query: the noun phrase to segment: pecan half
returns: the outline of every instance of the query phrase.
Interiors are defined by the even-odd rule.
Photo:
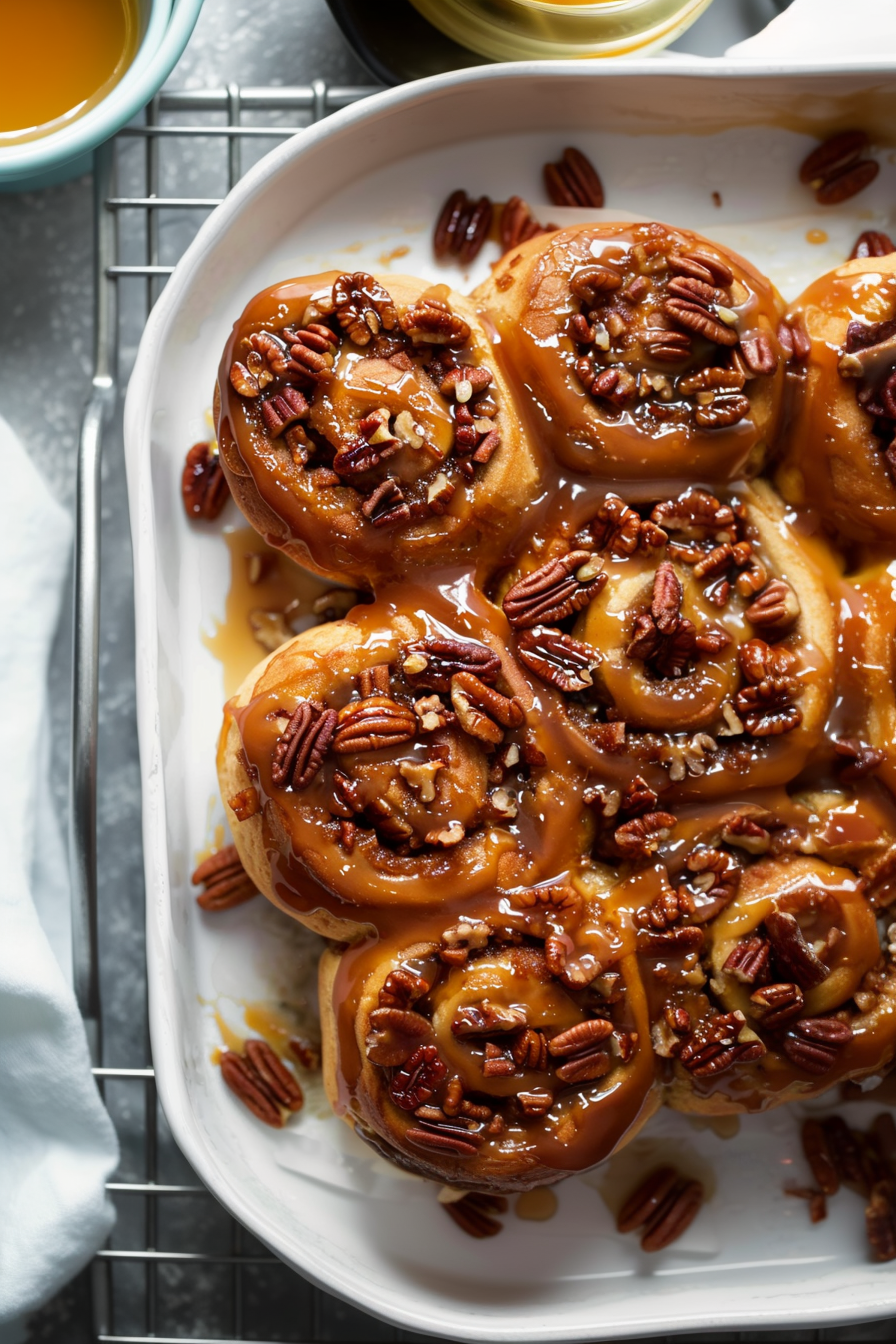
[[[200,518],[210,521],[218,517],[230,496],[230,490],[222,469],[216,445],[210,442],[200,442],[193,445],[187,453],[181,481],[181,492],[185,509],[189,518]]]
[[[830,1071],[836,1063],[838,1052],[853,1039],[852,1029],[835,1018],[808,1018],[800,1021],[783,1037],[782,1048],[785,1055],[795,1066],[812,1075],[820,1076]]]
[[[701,251],[673,254],[669,259],[669,268],[679,274],[687,275],[718,287],[727,287],[733,282],[734,276],[727,264],[720,258]]]
[[[796,917],[792,914],[775,909],[767,915],[764,925],[776,963],[789,973],[790,978],[804,990],[813,988],[821,984],[830,973],[829,968],[818,957],[811,946],[805,940]]]
[[[332,743],[334,750],[342,754],[373,751],[396,746],[412,739],[416,733],[417,721],[414,712],[387,696],[377,695],[350,702],[339,711],[336,730]]]
[[[746,610],[745,616],[754,626],[775,637],[782,635],[790,629],[798,618],[801,610],[798,598],[791,586],[785,580],[773,579],[768,582]]]
[[[195,869],[191,880],[193,885],[203,885],[205,889],[197,898],[197,904],[203,909],[214,912],[234,907],[252,899],[257,893],[257,888],[244,869],[235,846],[228,845],[206,859]]]
[[[868,230],[861,233],[858,237],[850,254],[849,259],[880,257],[896,252],[896,245],[888,235],[880,231]]]
[[[565,1058],[576,1055],[606,1041],[613,1033],[613,1024],[604,1018],[586,1019],[553,1037],[548,1043],[548,1051],[552,1056]]]
[[[772,949],[767,939],[753,934],[739,941],[732,950],[722,968],[742,983],[751,985],[768,978],[768,966]]]
[[[705,1192],[700,1182],[682,1177],[674,1168],[666,1167],[652,1173],[624,1204],[617,1219],[617,1229],[622,1233],[643,1229],[640,1248],[648,1253],[662,1250],[681,1237],[693,1221],[702,1205]]]
[[[594,541],[595,549],[601,552],[608,551],[614,556],[621,557],[632,555],[639,549],[657,549],[665,545],[668,538],[665,532],[650,521],[641,519],[640,515],[615,494],[609,494],[598,509],[589,526]]]
[[[860,160],[851,166],[828,178],[815,192],[816,201],[822,205],[835,205],[852,198],[866,188],[879,174],[879,164],[873,160]]]
[[[517,1007],[506,1007],[484,999],[479,1003],[460,1006],[451,1023],[451,1032],[455,1037],[464,1038],[517,1032],[526,1027],[527,1018],[525,1009]]]
[[[290,377],[303,379],[312,384],[316,383],[327,377],[334,364],[339,341],[330,328],[320,323],[311,323],[300,329],[284,329],[283,335],[290,343],[290,361],[285,372]]]
[[[503,739],[503,729],[520,727],[526,718],[521,705],[516,697],[507,697],[485,684],[471,672],[458,672],[451,679],[451,701],[459,723],[465,732],[484,741],[496,744]]]
[[[679,1178],[677,1171],[671,1167],[663,1167],[651,1173],[635,1190],[624,1203],[617,1217],[617,1230],[622,1234],[639,1229],[648,1222],[678,1182]]]
[[[543,171],[544,181],[548,196],[552,203],[559,206],[575,206],[589,208],[602,208],[604,204],[604,193],[601,180],[591,161],[579,150],[574,147],[566,147],[559,161],[545,164]]]
[[[689,300],[672,297],[664,300],[662,307],[666,316],[686,330],[715,343],[726,346],[735,346],[738,341],[738,335],[735,329],[724,324],[699,304]]]
[[[764,986],[750,994],[750,1000],[757,1015],[765,1028],[773,1030],[796,1017],[803,1011],[804,1001],[802,991],[798,985],[789,983],[777,983]]]
[[[669,837],[677,821],[673,814],[662,811],[648,812],[617,827],[614,833],[614,839],[623,856],[630,859],[645,859],[657,851],[661,842]]]
[[[599,593],[607,581],[607,573],[597,570],[593,554],[585,550],[574,550],[541,566],[515,583],[503,599],[503,609],[513,629],[521,629],[558,622],[582,609]]]
[[[470,337],[470,326],[453,311],[445,301],[424,294],[400,319],[401,328],[414,343],[455,347],[463,346]]]
[[[221,1055],[220,1064],[223,1079],[228,1088],[259,1120],[273,1128],[283,1128],[284,1121],[279,1102],[251,1063],[235,1052],[227,1051]]]
[[[871,1190],[868,1204],[865,1209],[866,1233],[875,1260],[879,1262],[896,1260],[896,1183],[891,1179],[876,1182]]]
[[[759,331],[753,336],[741,338],[738,349],[742,359],[751,373],[757,376],[763,375],[770,376],[776,371],[778,364],[778,357],[772,345],[770,337],[767,332]]]
[[[804,1154],[817,1184],[824,1195],[833,1195],[839,1190],[840,1180],[831,1150],[827,1133],[821,1123],[811,1118],[803,1122],[801,1133],[801,1140]]]
[[[405,1008],[428,992],[430,986],[427,980],[402,966],[388,974],[378,995],[378,1006]]]
[[[340,326],[357,345],[365,346],[383,330],[393,330],[399,324],[399,315],[391,296],[373,276],[365,272],[341,274],[333,284],[332,301],[335,314]]]
[[[447,1075],[447,1068],[434,1045],[424,1045],[416,1048],[403,1065],[393,1076],[389,1089],[392,1099],[401,1109],[410,1111],[427,1102]]]
[[[278,1104],[295,1113],[301,1109],[304,1103],[304,1098],[302,1090],[295,1078],[285,1066],[270,1045],[262,1039],[250,1038],[245,1045],[245,1057],[269,1092],[273,1095]]]
[[[474,200],[464,191],[459,189],[452,192],[445,202],[437,218],[433,238],[433,247],[436,258],[442,259],[454,254],[463,265],[471,263],[481,250],[490,229],[493,211],[492,201],[486,195]]]
[[[321,769],[326,753],[333,740],[338,718],[336,711],[317,701],[303,701],[294,710],[285,729],[275,744],[271,765],[271,778],[276,787],[300,790],[307,788]]]
[[[411,516],[410,508],[397,481],[392,477],[386,477],[363,501],[361,507],[362,514],[377,528],[391,526],[408,520]]]
[[[413,687],[423,687],[439,693],[450,692],[452,676],[461,672],[473,673],[480,681],[490,686],[494,685],[501,668],[500,657],[484,645],[458,640],[429,637],[407,645],[404,650],[401,665],[403,675],[407,683]]]
[[[689,540],[702,541],[712,538],[718,542],[735,540],[736,520],[732,509],[705,491],[697,489],[689,489],[676,499],[670,499],[657,504],[651,514],[651,521],[668,532]]]
[[[542,680],[564,693],[571,694],[585,689],[593,683],[592,671],[599,665],[600,656],[595,649],[556,629],[538,627],[521,631],[518,641],[518,651],[521,662]]]
[[[501,1196],[475,1192],[466,1194],[458,1199],[441,1205],[459,1228],[468,1235],[480,1240],[495,1235],[502,1230],[502,1224],[492,1215],[506,1213],[508,1208],[508,1200]]]
[[[742,1014],[736,1011],[731,1013],[719,1014],[700,1024],[689,1040],[682,1046],[679,1056],[681,1064],[696,1077],[716,1076],[739,1063],[749,1063],[761,1058],[766,1052],[763,1044],[758,1040],[739,1041],[739,1037],[746,1024]]]
[[[869,147],[868,135],[863,130],[848,130],[833,135],[820,144],[804,159],[799,171],[799,181],[816,189],[830,177],[855,163]]]
[[[405,1064],[431,1031],[430,1025],[422,1015],[404,1008],[380,1005],[369,1014],[369,1030],[365,1044],[366,1053],[371,1062],[384,1067],[391,1067]]]
[[[866,777],[877,769],[886,757],[884,752],[854,739],[839,739],[833,744],[838,758],[838,774],[841,781],[850,783]]]
[[[302,392],[286,383],[280,390],[261,403],[260,407],[262,419],[269,436],[276,438],[308,415],[309,405]]]

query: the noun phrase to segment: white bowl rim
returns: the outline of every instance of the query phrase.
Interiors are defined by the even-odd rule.
[[[330,115],[289,138],[253,166],[206,221],[176,267],[148,319],[128,387],[124,413],[124,438],[135,571],[142,577],[142,592],[136,615],[136,661],[144,688],[157,686],[158,661],[153,614],[157,608],[155,519],[151,507],[150,452],[152,409],[162,348],[193,272],[266,183],[305,150],[379,114],[398,109],[452,86],[553,77],[614,79],[638,76],[712,78],[729,75],[760,79],[873,74],[892,77],[894,64],[868,59],[839,64],[819,60],[802,64],[734,59],[709,60],[673,54],[659,60],[648,58],[597,65],[589,60],[525,61],[501,63],[447,72],[375,93]],[[287,1263],[315,1285],[358,1307],[356,1278],[310,1248],[302,1257],[263,1214],[245,1215],[243,1193],[226,1168],[217,1169],[194,1120],[182,1070],[169,1058],[170,1067],[157,1076],[158,1094],[174,1138],[204,1184],[264,1244]],[[146,693],[138,695],[137,716],[143,796],[143,831],[146,884],[147,955],[170,957],[170,929],[164,916],[168,903],[166,808],[157,703]],[[825,1305],[822,1317],[811,1296],[797,1306],[725,1310],[676,1316],[674,1332],[848,1325],[881,1319],[893,1313],[893,1294],[884,1296],[883,1278],[880,1299],[870,1293],[863,1304]],[[390,1324],[444,1338],[457,1339],[456,1319],[449,1329],[436,1306],[410,1309],[366,1279],[364,1310]],[[475,1339],[497,1344],[581,1341],[583,1332],[566,1323],[556,1328],[534,1311],[531,1328],[509,1332],[499,1318],[475,1316]],[[166,1003],[149,981],[149,1023],[153,1053],[170,1054],[166,1036]],[[654,1316],[634,1316],[626,1324],[626,1337],[635,1338],[667,1333]]]

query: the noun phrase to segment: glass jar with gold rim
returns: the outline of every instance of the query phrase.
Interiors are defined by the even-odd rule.
[[[441,32],[474,52],[498,60],[601,57],[646,53],[672,43],[708,6],[712,0],[411,0],[416,9]]]

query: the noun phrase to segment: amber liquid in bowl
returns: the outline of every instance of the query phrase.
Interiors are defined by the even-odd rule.
[[[4,0],[0,7],[0,27],[3,57],[0,84],[0,148],[36,138],[62,128],[101,100],[128,68],[138,48],[142,28],[139,0],[29,0]]]

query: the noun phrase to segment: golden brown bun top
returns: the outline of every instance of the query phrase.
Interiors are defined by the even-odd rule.
[[[853,541],[896,542],[896,453],[891,464],[886,453],[896,433],[896,398],[883,391],[896,366],[896,255],[851,260],[812,283],[788,311],[788,321],[801,324],[811,342],[802,396],[788,435],[785,461],[778,474],[778,484],[788,502],[818,510],[822,522]]]
[[[519,393],[524,386],[532,390],[531,422],[562,465],[607,480],[645,477],[720,483],[759,470],[778,425],[784,381],[784,356],[776,333],[783,304],[770,282],[741,257],[690,232],[658,224],[579,225],[533,239],[508,253],[473,296],[501,334],[500,356]]]

